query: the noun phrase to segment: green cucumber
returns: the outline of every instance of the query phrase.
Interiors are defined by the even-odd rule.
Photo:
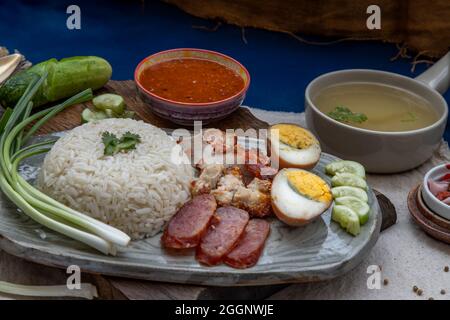
[[[126,110],[122,113],[121,118],[128,118],[133,119],[135,116],[135,112],[130,110]]]
[[[355,197],[350,196],[346,196],[344,197],[340,197],[335,199],[335,204],[338,205],[342,205],[347,207],[351,209],[358,215],[359,219],[361,225],[363,225],[368,221],[369,217],[370,208],[367,203]]]
[[[338,186],[340,187],[335,187],[331,189],[332,194],[334,199],[341,197],[350,196],[355,197],[367,203],[368,203],[368,196],[366,192],[360,188],[348,186]]]
[[[87,108],[85,109],[84,109],[81,115],[82,123],[86,123],[98,120],[108,119],[108,115],[105,112],[101,111],[93,111]]]
[[[334,205],[332,212],[332,220],[340,224],[341,227],[353,236],[357,236],[360,232],[360,223],[358,215],[351,209],[345,206],[339,205]]]
[[[342,160],[340,161],[336,161],[329,164],[325,167],[325,172],[329,175],[333,176],[339,173],[351,173],[365,179],[365,168],[359,163],[354,161]]]
[[[92,101],[96,109],[104,111],[106,110],[110,110],[115,114],[118,116],[121,116],[125,110],[126,105],[125,104],[124,100],[121,96],[116,94],[107,93],[98,96],[93,99]]]
[[[110,65],[106,60],[99,57],[91,56],[86,56],[82,57],[74,57],[62,59],[59,61],[52,59],[39,63],[28,69],[18,73],[7,80],[0,88],[0,103],[5,107],[14,108],[16,104],[25,91],[28,85],[34,77],[42,76],[47,71],[48,76],[44,83],[33,98],[33,105],[36,107],[71,96],[84,90],[90,88],[94,90],[103,86],[110,78],[112,73],[112,69]]]
[[[359,176],[351,173],[337,173],[331,180],[332,185],[333,187],[340,186],[350,186],[360,188],[364,190],[367,190],[367,184],[365,180]]]

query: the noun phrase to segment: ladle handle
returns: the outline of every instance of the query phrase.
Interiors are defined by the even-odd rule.
[[[444,94],[450,86],[450,52],[445,55],[431,67],[427,70],[417,77],[415,79],[425,83],[426,84],[439,92],[439,93]]]

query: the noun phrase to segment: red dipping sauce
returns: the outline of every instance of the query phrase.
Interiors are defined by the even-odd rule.
[[[177,102],[188,103],[209,103],[224,100],[237,94],[244,88],[245,84],[241,76],[234,71],[221,64],[207,60],[192,58],[182,58],[161,62],[150,66],[142,71],[139,77],[139,81],[143,87],[152,93],[160,97]]]

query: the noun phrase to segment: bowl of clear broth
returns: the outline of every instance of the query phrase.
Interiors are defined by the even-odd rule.
[[[393,73],[375,70],[359,69],[336,71],[319,76],[308,85],[305,94],[305,110],[307,126],[314,132],[320,141],[323,150],[342,158],[358,161],[363,164],[368,172],[377,173],[395,173],[413,169],[428,160],[439,146],[445,131],[448,113],[448,106],[442,95],[448,88],[450,80],[450,54],[447,54],[432,67],[415,79]]]
[[[134,77],[140,96],[149,106],[152,112],[163,118],[184,126],[193,126],[195,121],[201,121],[205,124],[223,119],[240,107],[244,99],[250,83],[250,75],[246,68],[233,58],[217,52],[200,49],[183,48],[164,51],[152,55],[142,60],[136,68]]]

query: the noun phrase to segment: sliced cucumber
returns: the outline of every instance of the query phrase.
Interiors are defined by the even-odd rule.
[[[338,173],[331,179],[332,185],[333,187],[340,186],[350,186],[360,188],[366,190],[367,190],[367,184],[365,180],[359,176],[356,175],[351,173]]]
[[[351,173],[356,175],[364,179],[365,179],[365,168],[359,163],[354,161],[342,160],[340,161],[336,161],[329,164],[325,167],[325,170],[327,174],[333,176],[339,173]]]
[[[340,197],[336,199],[335,200],[335,204],[338,205],[342,205],[347,207],[351,209],[358,215],[359,219],[361,225],[363,225],[368,221],[369,217],[370,208],[367,203],[355,197],[350,196],[346,196],[344,197]]]
[[[349,233],[354,236],[358,235],[360,232],[360,222],[357,214],[351,209],[345,206],[339,205],[334,205],[332,212],[332,220],[340,224],[341,227]]]
[[[366,192],[360,188],[348,186],[338,186],[340,187],[335,187],[331,189],[333,197],[334,198],[344,197],[349,196],[355,197],[367,203],[368,203],[368,196]]]
[[[93,111],[87,108],[88,109],[83,110],[82,114],[81,115],[82,123],[87,123],[92,121],[99,120],[107,119],[108,117],[106,113],[102,111]]]
[[[123,118],[128,118],[133,119],[135,117],[135,113],[134,111],[126,110],[125,110],[121,116]]]
[[[96,109],[104,111],[109,110],[111,110],[115,115],[120,116],[125,111],[125,107],[126,107],[124,99],[120,95],[107,93],[108,94],[103,94],[96,97],[92,100],[93,103]]]

